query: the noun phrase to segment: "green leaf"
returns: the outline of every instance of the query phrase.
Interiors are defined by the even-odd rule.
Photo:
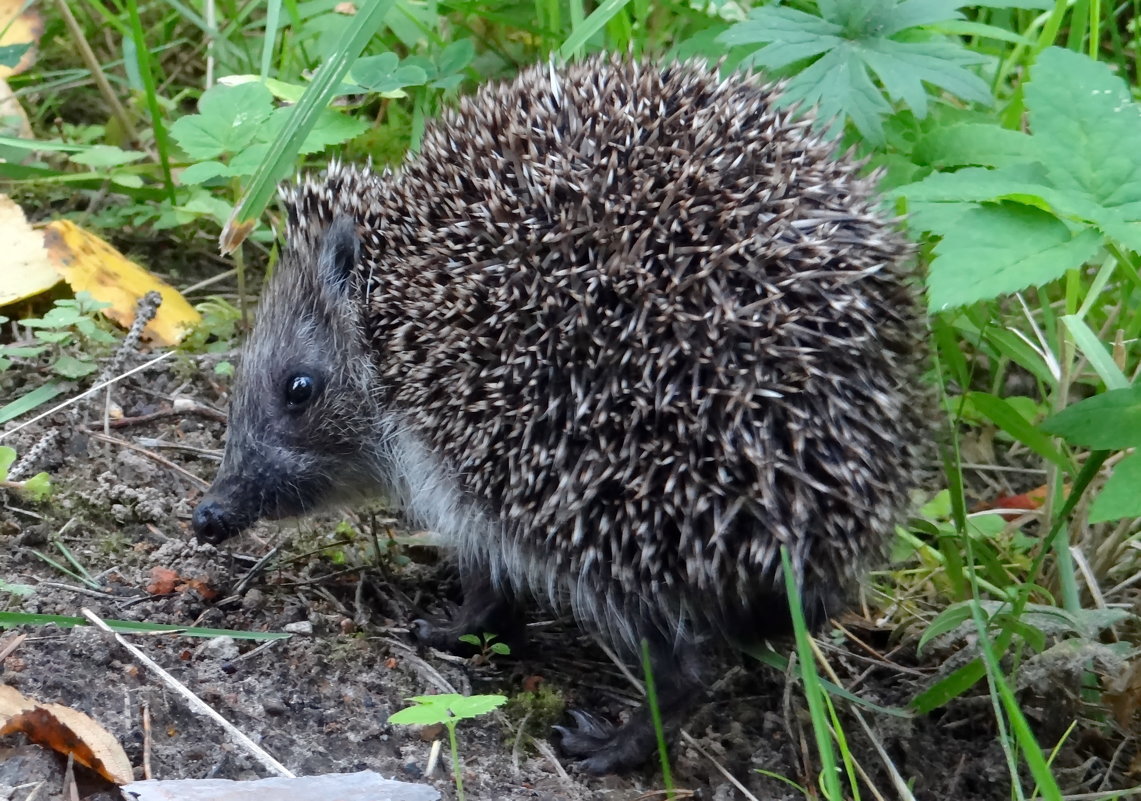
[[[247,82],[232,86],[219,84],[206,91],[199,101],[199,113],[182,117],[171,125],[170,132],[184,152],[192,159],[199,161],[237,153],[250,145],[261,132],[263,124],[273,111],[273,99],[269,90],[259,82]]]
[[[47,402],[64,391],[67,385],[53,381],[36,388],[0,408],[0,424],[16,418]]]
[[[824,123],[841,123],[845,116],[850,119],[863,136],[878,145],[883,142],[882,118],[892,110],[872,81],[863,63],[850,43],[844,41],[790,81],[782,99],[789,103],[800,103],[808,107],[817,107],[818,118]]]
[[[465,634],[458,637],[459,641],[477,647],[481,646],[480,638],[474,634]]]
[[[992,124],[978,123],[963,123],[955,125],[940,126],[926,133],[918,142],[913,154],[918,161],[940,168],[968,166],[1003,167],[1025,162],[1035,142],[1033,137]]]
[[[436,58],[439,75],[448,75],[457,73],[466,68],[473,61],[475,54],[474,40],[469,37],[451,42]]]
[[[992,97],[989,87],[982,79],[967,69],[963,65],[980,63],[986,59],[947,42],[899,42],[884,39],[868,42],[861,48],[860,55],[877,76],[892,99],[901,100],[921,119],[927,114],[927,92],[924,82],[941,88],[964,99],[984,105],[991,105]]]
[[[0,579],[0,591],[7,592],[17,596],[26,597],[35,593],[35,587],[30,585],[8,582]]]
[[[361,58],[353,65],[350,75],[352,81],[368,91],[380,93],[390,93],[411,85],[422,85],[427,81],[428,75],[422,67],[414,65],[400,65],[400,60],[396,53],[387,52],[378,55]]]
[[[23,482],[21,490],[23,494],[32,500],[39,502],[47,499],[50,495],[52,491],[52,487],[49,474],[45,472],[41,472]]]
[[[52,365],[53,372],[66,378],[74,379],[89,375],[98,369],[98,365],[92,360],[87,360],[64,354],[59,357]]]
[[[104,620],[108,627],[120,633],[169,633],[183,636],[206,637],[228,636],[237,639],[264,641],[290,638],[288,633],[247,631],[222,629],[191,627],[130,621]],[[21,625],[32,625],[36,626],[55,625],[63,628],[90,625],[89,621],[82,617],[11,612],[0,612],[0,628]]]
[[[1141,141],[1141,108],[1135,103],[1125,82],[1111,71],[1108,65],[1067,49],[1052,47],[1040,53],[1024,91],[1032,131],[1056,187],[1064,189],[1080,189],[1108,207],[1128,206],[1131,220],[1141,219],[1141,156],[1134,147],[1122,147],[1122,143]]]
[[[147,154],[139,151],[127,151],[115,146],[101,145],[95,145],[89,149],[70,157],[70,161],[95,168],[104,168],[123,165],[145,158]]]
[[[500,695],[474,695],[463,697],[451,704],[451,711],[456,718],[467,719],[483,715],[506,703],[507,697]]]
[[[229,177],[233,174],[228,166],[216,160],[208,160],[192,164],[180,173],[178,177],[180,184],[187,186],[200,184],[219,177]]]
[[[24,55],[33,45],[29,42],[24,42],[20,43],[0,46],[0,67],[4,67],[8,68],[16,66]]]
[[[917,653],[921,652],[927,643],[936,638],[957,628],[971,617],[972,613],[968,602],[961,602],[952,605],[943,610],[931,623],[924,632],[917,645]]]
[[[1119,520],[1126,517],[1141,517],[1141,451],[1135,451],[1117,464],[1106,483],[1101,489],[1090,508],[1090,523],[1103,523],[1107,520]]]
[[[920,119],[928,113],[928,85],[942,89],[966,100],[990,105],[993,101],[988,84],[967,67],[984,62],[984,57],[965,48],[958,37],[937,37],[922,29],[928,26],[962,19],[957,0],[832,0],[818,3],[820,16],[784,6],[769,5],[751,10],[746,20],[736,23],[717,38],[727,46],[762,45],[742,60],[742,64],[762,66],[769,70],[783,70],[799,62],[817,58],[813,64],[792,76],[787,86],[788,99],[819,107],[819,120],[830,126],[834,117],[850,119],[864,136],[876,144],[883,143],[883,119],[894,110],[882,94],[909,107]],[[873,83],[869,70],[881,81],[882,89]]]
[[[1071,443],[1099,450],[1107,450],[1141,446],[1141,384],[1122,389],[1111,390],[1071,405],[1041,424],[1041,429],[1050,434],[1061,436]]]
[[[0,446],[0,480],[6,480],[11,466],[15,461],[18,453],[12,448],[8,446]]]
[[[748,59],[749,63],[765,67],[772,70],[779,69],[798,61],[822,54],[841,44],[842,27],[811,14],[784,6],[765,6],[751,10],[747,19],[733,26],[718,37],[718,41],[729,46],[768,43]]]
[[[405,725],[432,725],[438,723],[451,725],[460,720],[479,716],[505,703],[507,699],[499,695],[478,695],[466,697],[455,693],[442,694],[412,697],[408,699],[414,706],[400,710],[389,717],[389,722]]]
[[[1069,269],[1076,269],[1097,252],[1101,241],[1100,235],[1092,228],[1073,233],[1068,226],[1046,211],[1010,203],[973,207],[957,218],[934,250],[935,254],[928,276],[929,308],[935,312],[1016,291],[1060,277]]]

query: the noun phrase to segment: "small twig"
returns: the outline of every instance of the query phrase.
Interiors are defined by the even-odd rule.
[[[174,351],[167,351],[131,369],[104,382],[98,383],[80,393],[33,417],[7,430],[0,433],[0,441],[25,428],[39,421],[73,405],[104,388],[121,380],[144,370],[174,355]]]
[[[380,637],[381,641],[404,651],[402,657],[413,665],[429,683],[434,685],[443,693],[457,693],[456,688],[433,667],[423,659],[416,655],[410,646],[394,638]]]
[[[257,560],[249,570],[242,577],[234,588],[233,593],[239,596],[244,595],[246,590],[255,580],[261,576],[267,566],[277,555],[281,551],[281,546],[279,545],[274,547],[263,556]]]
[[[538,752],[548,760],[561,780],[567,782],[571,781],[570,777],[562,765],[550,744],[543,740],[535,738],[532,743]]]
[[[40,581],[35,585],[38,587],[46,587],[89,596],[101,600],[116,600],[116,595],[87,587],[69,585],[61,582],[47,581]]]
[[[0,664],[17,649],[28,636],[26,633],[21,633],[12,638],[9,642],[5,643],[0,650]]]
[[[689,745],[693,747],[703,756],[741,793],[750,801],[760,801],[748,789],[719,762],[700,745],[696,739],[691,736],[687,731],[681,730],[680,735]]]
[[[119,438],[90,430],[86,430],[90,437],[95,440],[119,446],[136,452],[156,462],[161,465],[178,473],[200,489],[204,490],[209,487],[209,483],[182,467],[151,451]]]
[[[143,776],[145,780],[150,780],[153,776],[151,764],[152,742],[152,735],[151,722],[149,708],[149,702],[144,699],[141,712],[144,738],[143,749]]]
[[[109,634],[141,663],[150,670],[189,704],[191,709],[210,718],[225,730],[233,740],[244,748],[268,770],[287,778],[294,778],[295,775],[207,704],[199,698],[147,655],[113,630],[97,615],[87,608],[81,608],[81,613],[103,632]]]

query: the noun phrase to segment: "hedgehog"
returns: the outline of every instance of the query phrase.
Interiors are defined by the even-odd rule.
[[[711,650],[758,643],[791,627],[780,551],[786,548],[808,616],[816,625],[842,607],[865,568],[875,563],[906,509],[928,438],[929,394],[924,388],[924,321],[910,248],[860,163],[820,133],[812,118],[780,104],[781,85],[692,63],[649,63],[626,57],[596,56],[568,66],[539,65],[464,98],[425,129],[419,151],[398,169],[378,172],[341,163],[283,190],[286,246],[264,294],[232,394],[228,439],[217,478],[192,515],[198,539],[217,544],[263,518],[278,519],[374,495],[396,500],[408,518],[454,544],[464,600],[454,618],[415,623],[422,640],[455,647],[460,633],[501,632],[532,597],[573,614],[582,628],[634,660],[647,645],[662,718],[675,729],[700,695]],[[597,774],[635,767],[657,746],[649,712],[644,708],[619,726],[581,710],[560,731],[563,749]]]

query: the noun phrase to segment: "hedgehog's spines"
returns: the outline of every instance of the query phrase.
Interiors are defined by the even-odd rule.
[[[901,511],[918,461],[928,397],[920,384],[922,313],[913,289],[904,285],[911,252],[874,194],[878,178],[812,128],[812,117],[777,104],[780,86],[687,63],[654,69],[620,57],[595,57],[556,71],[546,63],[524,70],[513,83],[483,89],[426,127],[419,152],[399,172],[379,174],[340,163],[284,192],[288,248],[303,255],[339,213],[354,218],[361,240],[362,327],[375,353],[381,406],[395,412],[411,438],[439,457],[448,477],[485,522],[454,533],[465,559],[566,603],[595,626],[633,637],[632,619],[678,632],[702,625],[739,632],[781,603],[779,546],[788,544],[809,595],[825,607],[880,550]]]

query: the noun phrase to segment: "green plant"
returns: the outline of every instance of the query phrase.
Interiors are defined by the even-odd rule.
[[[41,318],[20,319],[19,324],[31,329],[33,338],[38,344],[14,343],[0,346],[0,371],[8,369],[15,359],[30,359],[48,353],[50,368],[53,372],[65,378],[76,379],[93,373],[98,368],[94,351],[100,346],[113,344],[117,339],[100,324],[95,313],[111,304],[95,301],[87,292],[80,292],[73,298],[65,298],[55,301],[54,306]]]
[[[195,305],[196,310],[202,315],[199,323],[189,331],[179,346],[181,350],[193,353],[217,353],[232,350],[236,344],[241,317],[241,311],[221,297],[211,297]],[[225,374],[224,370],[215,372]]]
[[[953,172],[940,172],[895,191],[906,200],[911,228],[939,235],[928,276],[929,307],[936,312],[1049,282],[1081,267],[1103,248],[1109,248],[1122,268],[1135,274],[1136,264],[1121,248],[1141,252],[1141,184],[1134,178],[1141,170],[1141,155],[1119,144],[1141,139],[1141,109],[1133,102],[1129,88],[1105,66],[1067,50],[1051,47],[1040,54],[1024,92],[1030,135],[991,124],[965,124],[946,132],[944,161],[957,161],[963,167]]]
[[[29,499],[35,501],[44,501],[50,496],[52,489],[49,475],[45,472],[38,473],[30,478],[22,481],[9,480],[9,472],[16,459],[17,453],[13,448],[6,446],[0,446],[0,489],[9,489],[18,491]]]
[[[742,63],[777,70],[808,64],[791,76],[782,102],[818,106],[821,121],[841,123],[849,118],[866,140],[878,146],[884,144],[883,120],[894,111],[893,103],[901,103],[921,119],[927,115],[929,99],[926,83],[975,103],[990,105],[994,100],[986,83],[970,67],[986,60],[953,37],[938,32],[935,25],[962,18],[957,9],[966,3],[943,0],[818,0],[819,16],[787,6],[767,5],[752,9],[747,20],[737,23],[718,38],[728,46],[763,44],[747,56]]]
[[[471,634],[465,634],[458,637],[461,642],[471,645],[480,650],[476,657],[482,664],[490,664],[493,655],[508,656],[511,652],[510,646],[503,642],[499,642],[497,634],[485,633],[481,635]]]
[[[1131,517],[1141,517],[1141,430],[1141,385],[1134,385],[1105,392],[1068,407],[1042,425],[1047,432],[1065,437],[1071,443],[1098,450],[1121,450],[1124,456],[1116,464],[1111,475],[1094,500],[1089,512],[1090,522],[1099,522]]]
[[[391,715],[388,722],[404,725],[424,725],[444,724],[448,730],[454,778],[459,798],[464,798],[461,766],[459,760],[457,740],[455,731],[459,721],[482,716],[506,703],[507,697],[499,695],[484,695],[464,696],[457,694],[440,694],[413,697],[406,700],[415,704]]]
[[[187,156],[196,162],[181,173],[180,182],[185,185],[198,184],[218,178],[248,177],[254,173],[282,129],[291,112],[291,107],[274,107],[274,93],[295,100],[303,89],[274,82],[268,86],[255,80],[246,80],[240,83],[216,85],[203,94],[198,103],[198,113],[181,117],[172,124],[170,133]],[[364,122],[330,109],[324,109],[315,119],[313,126],[299,146],[298,152],[305,154],[317,152],[332,144],[339,144],[365,131]]]

